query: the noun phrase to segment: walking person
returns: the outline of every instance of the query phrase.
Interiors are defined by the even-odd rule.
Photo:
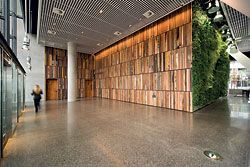
[[[40,108],[40,101],[42,97],[41,98],[41,94],[43,94],[42,90],[39,85],[35,85],[35,86],[31,94],[31,95],[35,97],[33,97],[35,109],[36,114],[38,112],[38,108]]]

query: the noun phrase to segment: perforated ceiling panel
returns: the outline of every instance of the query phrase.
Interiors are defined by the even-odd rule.
[[[39,7],[40,8],[38,24],[38,42],[45,45],[62,48],[66,48],[66,43],[70,41],[74,42],[78,44],[78,50],[87,53],[95,53],[121,39],[129,35],[147,25],[163,17],[184,5],[189,3],[193,0],[163,0],[161,1],[145,0],[71,0],[41,0]],[[63,17],[52,12],[54,7],[58,8],[65,11]],[[142,15],[149,10],[155,14],[148,19]],[[117,36],[113,34],[118,30],[123,35]],[[48,30],[55,31],[54,35],[48,33]],[[96,45],[101,42],[101,46]]]
[[[243,37],[248,35],[248,17],[235,9],[224,3],[222,3],[224,7],[224,13],[225,11],[228,17],[228,20],[231,26],[233,33],[234,37],[237,38]]]
[[[249,28],[250,26],[249,19],[247,16],[226,4],[221,2],[223,10],[225,14],[231,30],[233,34],[233,36],[236,40],[237,45],[239,50],[242,52],[249,52],[250,50],[250,36]]]

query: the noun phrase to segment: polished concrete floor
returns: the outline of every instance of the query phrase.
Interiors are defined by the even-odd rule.
[[[14,136],[9,141],[4,152],[5,154],[1,162],[1,166],[22,167],[34,167],[39,166],[43,167],[80,166],[94,166],[103,167],[115,166],[119,167],[128,166],[139,166],[143,167],[152,166],[175,166],[179,167],[186,166],[228,166],[240,166],[238,167],[250,166],[250,104],[248,104],[246,99],[239,97],[231,97],[231,98],[218,101],[207,107],[192,114],[183,112],[116,101],[104,99],[87,99],[67,104],[66,102],[50,102],[43,105],[41,111],[37,114],[30,110],[24,113],[17,128]],[[206,150],[212,150],[220,153],[223,159],[218,161],[207,158],[202,152]]]

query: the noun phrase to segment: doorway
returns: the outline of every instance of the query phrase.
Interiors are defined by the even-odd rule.
[[[85,83],[85,97],[92,97],[93,95],[92,81],[93,80],[86,80]]]
[[[57,79],[47,79],[46,88],[46,100],[58,100],[58,83]]]

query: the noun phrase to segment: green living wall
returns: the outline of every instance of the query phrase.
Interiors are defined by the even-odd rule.
[[[229,62],[230,64],[229,56],[226,51],[227,47],[226,43],[222,39],[221,35],[216,26],[209,18],[206,13],[199,5],[199,1],[193,2],[193,33],[192,31],[193,42],[192,47],[193,45],[192,76],[192,83],[193,105],[193,109],[195,110],[202,107],[219,98],[220,97],[226,96],[229,77]]]

